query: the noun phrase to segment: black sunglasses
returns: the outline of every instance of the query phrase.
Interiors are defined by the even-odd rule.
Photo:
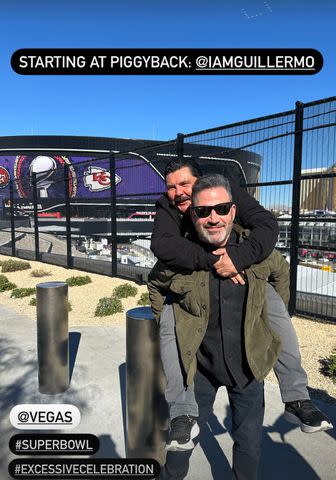
[[[195,214],[195,215],[200,218],[204,218],[209,217],[213,209],[219,215],[227,215],[229,212],[233,204],[233,202],[228,202],[210,206],[192,206],[191,209]]]

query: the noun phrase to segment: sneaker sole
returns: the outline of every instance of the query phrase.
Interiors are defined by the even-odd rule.
[[[321,425],[317,426],[312,426],[302,423],[299,418],[295,415],[290,413],[290,412],[285,411],[284,414],[284,418],[290,423],[301,426],[300,427],[302,432],[307,433],[313,433],[321,431],[325,431],[333,428],[332,424],[326,421],[322,421]]]
[[[182,451],[189,450],[193,449],[195,445],[193,441],[191,440],[193,439],[199,434],[200,430],[199,425],[196,423],[192,426],[191,433],[190,432],[191,438],[187,443],[183,444],[178,443],[175,439],[169,444],[166,445],[165,448],[166,451]]]

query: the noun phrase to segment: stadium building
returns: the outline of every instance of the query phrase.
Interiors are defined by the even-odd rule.
[[[65,216],[65,191],[64,166],[68,166],[68,190],[72,220],[80,223],[80,219],[92,219],[92,222],[81,222],[80,229],[82,234],[99,233],[101,221],[111,217],[110,161],[109,156],[113,151],[115,159],[115,177],[117,204],[116,211],[118,219],[153,220],[152,215],[155,210],[155,201],[165,190],[164,178],[163,174],[166,164],[176,156],[176,147],[174,142],[161,142],[155,141],[97,137],[54,136],[13,136],[0,138],[0,205],[4,219],[9,216],[9,184],[12,179],[16,221],[23,220],[32,215],[34,208],[34,194],[32,186],[33,173],[36,173],[36,195],[39,223],[44,226],[60,224]],[[196,158],[205,173],[215,172],[223,174],[243,185],[257,181],[261,164],[261,156],[251,152],[205,145],[185,143],[184,148],[184,155]]]

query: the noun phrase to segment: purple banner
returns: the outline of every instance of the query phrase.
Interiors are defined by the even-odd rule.
[[[31,199],[33,195],[32,188],[32,175],[36,174],[38,198],[45,199],[64,198],[64,166],[68,164],[69,172],[69,193],[71,198],[102,199],[110,196],[110,185],[109,158],[106,159],[58,154],[53,152],[49,154],[13,155],[0,155],[0,196],[4,198],[9,197],[9,180],[14,179],[14,198]],[[165,184],[161,174],[141,155],[130,153],[116,159],[115,183],[117,196],[142,195],[165,191]]]

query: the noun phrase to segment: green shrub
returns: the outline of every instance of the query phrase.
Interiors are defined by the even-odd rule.
[[[0,274],[0,282],[6,282],[10,281],[8,279],[8,277],[4,276],[6,275]]]
[[[137,303],[137,305],[140,305],[145,306],[150,305],[149,293],[147,292],[145,292],[141,294],[140,298]]]
[[[13,282],[12,284],[5,275],[0,274],[0,292],[11,290],[15,288],[16,288],[16,286]]]
[[[29,303],[30,306],[36,306],[36,297],[32,297]],[[72,306],[70,302],[68,300],[68,312],[72,311]]]
[[[4,273],[8,272],[12,272],[24,270],[31,268],[31,265],[27,262],[18,260],[8,259],[10,260],[3,261],[2,264],[2,272]]]
[[[113,297],[104,297],[100,299],[99,300],[99,301],[95,311],[95,316],[100,316],[98,317],[112,315],[118,313],[120,313],[124,311],[122,304],[119,298]]]
[[[336,384],[336,351],[333,353],[332,353],[328,360],[328,368],[327,366],[329,376],[332,378],[333,382],[335,382]]]
[[[33,269],[30,275],[33,277],[39,278],[40,277],[49,276],[51,274],[50,271],[46,271],[42,269],[35,269],[34,271]]]
[[[136,295],[138,291],[136,287],[130,284],[126,283],[118,286],[113,290],[113,295],[118,298],[125,298]]]
[[[87,284],[92,282],[91,278],[88,276],[73,276],[69,278],[64,281],[70,286],[79,286]]]
[[[32,295],[33,294],[36,292],[36,288],[34,287],[30,288],[17,288],[13,289],[11,294],[11,298],[20,298]]]

